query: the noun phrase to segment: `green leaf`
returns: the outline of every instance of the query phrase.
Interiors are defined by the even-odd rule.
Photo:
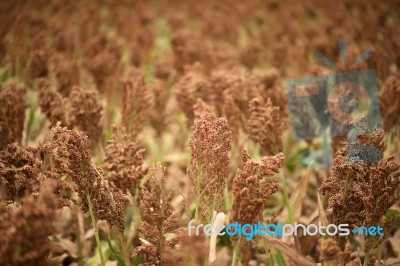
[[[280,251],[276,249],[275,252],[275,260],[278,266],[285,266],[287,265],[285,259]]]
[[[123,256],[121,254],[123,253],[119,251],[115,251],[113,241],[108,234],[107,241],[108,245],[112,253],[111,258],[115,258],[118,262],[118,265],[125,266],[125,262]]]
[[[359,241],[358,241],[354,238],[350,238],[350,243],[354,246],[360,248],[361,248],[362,245],[361,245]]]
[[[94,256],[89,259],[85,264],[85,266],[96,266],[101,265],[101,260],[100,255],[97,248],[96,248]],[[112,254],[112,252],[110,248],[108,243],[106,241],[102,241],[101,244],[101,246],[104,256],[106,262],[110,257]]]
[[[396,223],[397,226],[400,227],[400,211],[398,210],[390,209],[386,212],[385,217],[388,219],[394,219]]]
[[[140,264],[142,260],[142,256],[140,255],[135,257],[134,256],[133,262],[133,266],[137,266],[140,265]]]
[[[266,266],[275,266],[275,261],[272,253],[271,252],[267,254],[266,260],[265,262]]]

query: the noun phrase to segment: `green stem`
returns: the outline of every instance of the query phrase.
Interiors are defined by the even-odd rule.
[[[83,261],[82,244],[81,240],[82,236],[81,235],[80,228],[79,224],[80,224],[78,215],[80,215],[79,210],[75,213],[75,216],[76,222],[78,226],[76,226],[77,242],[78,261],[78,265],[81,266],[85,265],[84,264]]]
[[[197,198],[196,200],[195,213],[195,221],[198,221],[199,205],[199,202]]]
[[[202,174],[201,167],[198,174],[197,172],[195,188],[196,198],[195,215],[195,220],[198,221],[199,217],[199,213],[201,198],[201,186],[202,178]]]
[[[97,224],[96,219],[93,212],[91,199],[89,194],[88,193],[86,197],[88,203],[89,211],[95,235],[96,243],[100,256],[102,266],[105,266],[105,261],[101,246],[100,238],[99,236]]]
[[[280,173],[279,176],[282,186],[282,196],[283,202],[286,207],[288,210],[288,223],[293,223],[293,214],[292,209],[290,203],[289,194],[285,177],[283,173]]]
[[[233,259],[232,257],[232,262],[231,266],[237,266],[238,264],[239,259],[240,243],[241,240],[240,237],[236,244],[234,248]]]
[[[367,252],[365,252],[364,261],[363,266],[369,266],[370,264],[369,253]]]
[[[382,246],[378,245],[377,250],[377,255],[378,265],[380,266],[381,264],[382,255],[381,252],[381,247]]]
[[[125,266],[129,266],[131,265],[130,262],[128,251],[127,244],[125,240],[125,238],[123,234],[121,233],[120,237],[120,241],[123,254],[125,263]]]

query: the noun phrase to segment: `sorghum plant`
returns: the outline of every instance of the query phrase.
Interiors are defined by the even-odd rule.
[[[334,160],[333,175],[323,182],[320,190],[329,197],[329,206],[333,212],[333,223],[338,224],[348,224],[354,227],[367,226],[380,226],[386,230],[389,228],[391,221],[384,218],[385,214],[400,198],[396,191],[398,191],[400,183],[400,165],[396,163],[393,155],[381,160],[377,163],[362,163],[349,161],[348,154],[348,147],[344,147],[337,152]],[[358,143],[364,145],[368,145],[376,148],[380,151],[382,156],[386,148],[384,140],[384,130],[361,133],[358,136]],[[365,244],[366,261],[373,250],[383,241],[384,237],[372,236],[365,236]],[[340,248],[344,250],[348,236],[335,236]]]
[[[78,66],[76,62],[69,56],[63,53],[53,53],[49,61],[49,69],[51,74],[55,77],[57,84],[56,88],[59,93],[64,97],[68,97],[70,93],[73,86],[79,84],[80,74]]]
[[[5,85],[0,85],[0,150],[3,150],[6,146],[8,144],[15,142],[21,142],[24,125],[25,113],[27,106],[25,99],[25,95],[26,91],[23,87],[14,82],[11,82]]]
[[[56,198],[53,193],[54,186],[50,183],[46,181],[42,186],[38,195],[35,196],[31,195],[25,197],[21,200],[20,205],[15,206],[11,205],[7,206],[0,201],[0,216],[1,220],[0,229],[1,238],[0,253],[0,265],[48,265],[47,256],[50,250],[50,243],[49,236],[57,232],[53,222],[57,219],[57,211],[58,207]]]
[[[283,150],[282,136],[283,132],[283,125],[279,111],[279,107],[273,106],[269,97],[266,104],[262,97],[258,97],[251,100],[249,106],[249,110],[250,116],[247,122],[247,127],[249,128],[250,138],[256,142],[260,144],[261,148],[263,154],[268,155],[273,155]]]
[[[166,239],[166,233],[172,232],[177,226],[177,217],[178,213],[172,210],[171,202],[173,195],[171,192],[167,194],[165,190],[165,179],[164,170],[162,166],[159,164],[150,168],[150,178],[148,182],[141,191],[141,197],[140,201],[142,209],[143,222],[140,230],[146,237],[147,243],[134,249],[132,256],[136,256],[142,254],[146,254],[147,256],[144,260],[144,265],[153,265],[151,264],[163,265],[166,247],[172,248],[177,244],[178,240],[177,238]]]
[[[101,122],[103,108],[99,100],[97,91],[93,89],[84,89],[78,86],[74,86],[71,91],[69,96],[70,102],[70,113],[69,124],[76,127],[84,132],[88,135],[90,141],[94,144],[99,141],[102,136],[102,132],[103,128]]]
[[[192,183],[196,198],[196,218],[203,220],[211,221],[212,216],[214,211],[220,211],[223,207],[223,192],[228,178],[230,161],[229,156],[229,152],[231,148],[231,132],[227,120],[223,117],[215,119],[208,113],[203,113],[195,123],[193,133],[189,143],[192,152],[188,172],[189,177]]]
[[[205,113],[209,113],[211,115],[212,119],[216,119],[217,118],[216,113],[214,108],[203,101],[202,99],[198,98],[194,106],[193,105],[194,117],[195,121],[199,119],[200,119],[201,115]]]
[[[400,109],[400,78],[398,74],[390,76],[385,82],[384,85],[380,91],[379,96],[380,103],[383,108],[381,109],[384,126],[385,130],[388,131],[396,126],[400,126],[400,115],[399,117]]]
[[[38,96],[37,94],[38,99],[38,103],[42,112],[43,112],[50,123],[50,127],[55,126],[59,121],[63,126],[67,125],[68,116],[66,108],[67,103],[66,102],[56,88],[50,84],[48,80],[44,78],[41,78],[36,81],[36,85]]]
[[[231,222],[237,222],[241,224],[255,224],[262,220],[265,200],[271,195],[279,191],[281,187],[278,180],[270,178],[271,177],[280,171],[284,158],[283,152],[276,155],[263,157],[260,161],[253,160],[245,149],[242,152],[242,165],[237,171],[233,181],[233,193],[234,199],[232,209]],[[236,253],[240,253],[247,247],[251,246],[251,242],[239,238],[234,236],[233,240],[239,246],[236,246]]]
[[[150,91],[145,82],[144,75],[140,70],[136,69],[131,69],[127,75],[122,82],[122,126],[124,126],[129,134],[134,138],[141,132],[144,126],[147,122],[149,118],[149,114],[151,109],[151,95]]]
[[[39,144],[39,149],[44,159],[43,169],[57,174],[59,178],[65,177],[68,182],[72,183],[79,197],[79,204],[84,212],[89,210],[89,198],[93,205],[93,210],[97,218],[106,220],[111,225],[115,226],[121,231],[123,231],[125,224],[124,210],[125,198],[121,192],[110,189],[98,167],[93,164],[91,160],[91,154],[88,147],[87,136],[80,132],[61,127],[59,122],[51,131],[47,138]]]
[[[186,67],[185,72],[177,82],[177,87],[175,91],[175,96],[178,103],[181,109],[184,113],[190,124],[194,121],[194,110],[193,108],[196,103],[197,99],[199,98],[206,102],[208,98],[209,94],[207,83],[208,81],[206,76],[204,72],[204,67],[199,63],[197,63],[192,66]]]
[[[101,92],[104,92],[106,84],[109,78],[116,73],[119,68],[119,66],[122,54],[121,49],[121,44],[116,38],[112,39],[105,34],[102,33],[92,37],[86,44],[84,50],[84,65],[89,71],[92,75],[95,81],[97,89]]]
[[[0,182],[4,191],[1,191],[5,194],[1,198],[8,201],[16,201],[33,193],[38,191],[41,183],[39,177],[41,162],[38,157],[37,149],[33,148],[23,148],[15,143],[8,145],[4,150],[0,152]]]
[[[105,176],[114,187],[125,193],[129,190],[133,195],[137,195],[137,191],[139,188],[140,182],[147,173],[147,167],[144,166],[144,149],[139,147],[132,139],[131,135],[127,134],[125,129],[114,126],[112,127],[113,134],[112,139],[109,140],[106,149],[106,155],[104,168]]]

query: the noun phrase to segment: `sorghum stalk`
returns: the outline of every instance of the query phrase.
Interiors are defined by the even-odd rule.
[[[235,266],[239,265],[238,264],[239,256],[240,249],[240,245],[241,239],[239,239],[236,244],[234,248],[233,258],[232,259],[232,264],[230,265]]]
[[[89,209],[89,213],[91,218],[92,224],[94,231],[95,235],[96,243],[99,253],[101,261],[102,266],[105,266],[105,261],[104,256],[102,251],[100,239],[98,231],[97,222],[93,212],[91,199],[89,194],[86,195],[88,196],[86,196]]]

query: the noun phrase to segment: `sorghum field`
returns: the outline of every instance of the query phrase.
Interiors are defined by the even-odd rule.
[[[2,0],[0,7],[0,265],[88,265],[185,265],[301,265],[400,265],[400,2],[395,0],[343,0],[333,1],[257,0],[235,1],[121,0],[43,1]],[[348,138],[337,136],[331,140],[332,168],[318,168],[302,154],[306,151],[324,146],[322,138],[300,140],[294,139],[285,82],[287,79],[366,69],[375,70],[383,128],[358,133],[357,143],[374,147],[381,153],[379,161],[372,163],[348,161]],[[235,224],[295,224],[311,225],[348,224],[350,229],[375,226],[382,229],[382,234],[327,235],[325,231],[305,235],[303,231],[286,237],[257,235],[247,240],[245,235],[209,235],[202,229],[195,233],[200,224]],[[342,63],[338,43],[342,38],[347,40],[347,53]],[[374,54],[352,69],[351,65],[368,49]],[[315,56],[319,51],[334,64],[335,68],[320,62]],[[314,117],[303,117],[310,125]],[[307,107],[298,105],[299,112]]]

